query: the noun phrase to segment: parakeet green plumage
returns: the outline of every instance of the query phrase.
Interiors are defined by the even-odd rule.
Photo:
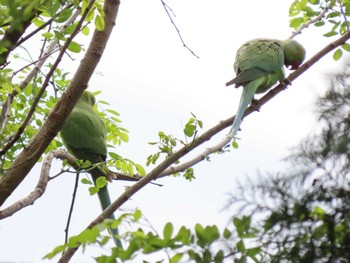
[[[67,150],[77,158],[85,161],[87,160],[94,164],[105,162],[107,154],[106,133],[106,128],[103,121],[94,110],[93,107],[95,103],[95,97],[90,91],[84,91],[84,92],[71,113],[68,117],[60,133]],[[107,185],[100,189],[98,195],[102,209],[105,210],[111,203]],[[90,170],[89,171],[95,183],[98,177],[102,176],[106,176],[108,181],[111,181],[111,177],[106,165],[105,170],[96,167]],[[111,229],[112,233],[117,246],[121,246],[120,240],[114,237],[119,234],[117,229]],[[115,219],[113,215],[111,218]]]
[[[243,89],[239,105],[230,133],[232,137],[236,135],[242,121],[243,116],[246,109],[251,102],[255,94],[265,92],[275,84],[276,82],[284,79],[284,71],[283,64],[293,70],[297,69],[305,59],[305,50],[299,43],[294,40],[289,40],[283,41],[271,39],[254,39],[243,44],[237,51],[234,66],[236,77],[230,81],[226,83],[226,87],[235,83],[235,87],[243,86]]]

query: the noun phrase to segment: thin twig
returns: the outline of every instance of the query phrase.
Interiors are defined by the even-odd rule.
[[[69,213],[65,230],[65,245],[68,241],[69,232],[69,228],[73,211],[74,206],[76,198],[76,195],[79,183],[79,177],[80,173],[78,172],[77,172],[73,191],[71,204],[70,206]]]
[[[344,19],[346,25],[347,31],[350,31],[348,21],[347,16],[344,11],[343,6],[339,0],[337,1],[339,5],[340,11]]]
[[[179,29],[178,28],[175,23],[172,17],[173,15],[175,18],[175,15],[173,11],[164,1],[165,0],[161,0],[161,2],[165,11],[167,14],[178,35],[183,45],[191,54],[197,58],[199,58],[199,56],[195,54],[193,50],[192,50],[188,47],[183,39]],[[172,15],[170,13],[171,11]]]

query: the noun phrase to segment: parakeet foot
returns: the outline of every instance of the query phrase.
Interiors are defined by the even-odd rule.
[[[292,84],[290,80],[286,78],[287,79],[282,79],[284,80],[280,81],[280,84],[284,85],[286,89],[289,85],[291,85]]]
[[[253,98],[250,104],[254,109],[254,110],[259,112],[260,110],[260,105],[257,99]]]

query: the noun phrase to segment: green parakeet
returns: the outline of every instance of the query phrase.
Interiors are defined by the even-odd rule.
[[[105,162],[107,154],[106,135],[106,128],[103,121],[94,110],[93,107],[95,103],[95,97],[90,91],[84,91],[84,92],[71,113],[68,117],[60,133],[67,150],[77,158],[85,161],[87,160],[91,162],[91,164],[101,163]],[[105,210],[111,203],[107,185],[104,187],[99,189],[98,195],[102,209]],[[95,183],[98,177],[102,176],[106,176],[108,181],[111,181],[111,176],[106,165],[102,170],[96,167],[90,170],[89,171]],[[117,246],[121,246],[121,241],[114,236],[119,234],[117,229],[111,229],[114,239]],[[113,215],[111,218],[115,219]]]
[[[226,87],[235,83],[235,87],[243,86],[243,89],[239,105],[230,133],[232,137],[236,135],[242,121],[243,115],[246,109],[251,102],[255,93],[261,93],[265,92],[275,84],[276,82],[284,79],[284,71],[283,64],[293,70],[297,69],[301,65],[305,58],[305,49],[299,43],[294,40],[289,40],[283,41],[271,39],[254,39],[243,44],[237,51],[234,66],[236,77],[230,81],[226,83]]]

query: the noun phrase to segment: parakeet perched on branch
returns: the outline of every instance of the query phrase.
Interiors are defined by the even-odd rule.
[[[71,113],[68,117],[60,133],[67,150],[77,158],[85,161],[89,161],[93,164],[102,163],[102,167],[107,155],[106,132],[106,128],[103,121],[94,110],[93,107],[95,103],[95,97],[90,91],[84,91],[84,92]],[[104,187],[99,189],[98,194],[102,210],[105,210],[111,203],[109,193],[108,193],[107,185]],[[96,167],[88,171],[90,172],[95,184],[98,177],[102,176],[106,176],[107,180],[111,181],[112,179],[108,170],[107,165],[101,169]],[[118,229],[111,229],[113,236],[114,234],[114,239],[117,246],[121,246],[120,240],[115,237],[118,233]],[[114,216],[110,217],[115,220]]]
[[[297,69],[301,65],[305,58],[305,49],[299,43],[294,40],[289,40],[283,41],[272,39],[254,39],[243,44],[237,51],[234,66],[236,77],[230,81],[226,83],[226,87],[235,83],[235,87],[243,86],[243,89],[239,105],[230,133],[232,137],[236,135],[242,121],[243,115],[246,109],[251,102],[255,93],[261,93],[265,92],[270,88],[278,81],[282,81],[284,78],[284,71],[283,64],[293,70]]]

